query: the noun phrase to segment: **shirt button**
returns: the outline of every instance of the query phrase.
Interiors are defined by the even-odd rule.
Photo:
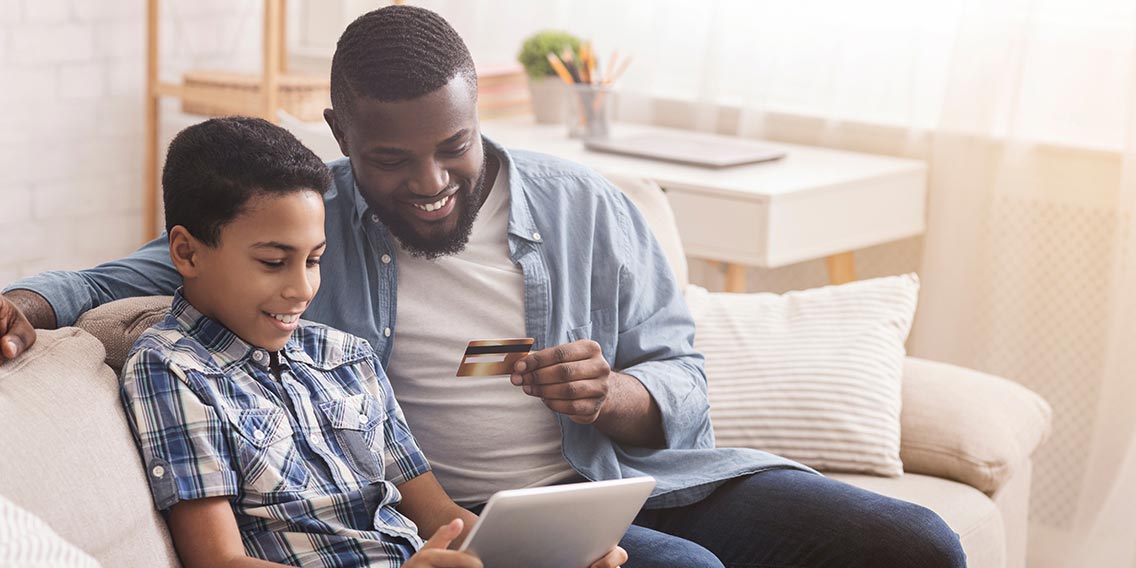
[[[381,222],[380,221],[378,214],[372,213],[370,217],[372,221],[372,222],[377,223]]]
[[[264,352],[258,350],[254,352],[252,356],[255,361],[259,362],[263,362],[265,356]]]
[[[386,327],[383,332],[384,336],[386,337],[390,337],[392,332],[390,328],[388,327]]]
[[[388,264],[391,262],[391,258],[389,254],[385,254],[381,256],[381,262],[384,264]]]
[[[261,441],[265,439],[266,435],[262,430],[258,429],[253,432],[254,437],[257,441]]]
[[[541,236],[539,232],[534,232],[532,235],[533,240],[540,241],[542,237]]]
[[[165,470],[163,466],[158,465],[153,468],[152,471],[153,476],[157,478],[161,478],[165,475]]]
[[[369,420],[368,416],[365,414],[360,414],[359,416],[359,420],[360,424],[366,424],[370,421]]]

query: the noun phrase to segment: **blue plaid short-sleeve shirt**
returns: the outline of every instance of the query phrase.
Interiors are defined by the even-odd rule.
[[[423,545],[414,524],[395,509],[401,498],[397,486],[430,470],[410,432],[375,353],[365,340],[324,326],[306,324],[297,329],[278,356],[278,375],[273,373],[269,352],[248,344],[219,323],[199,313],[178,291],[165,319],[139,337],[123,369],[121,397],[143,458],[156,506],[164,512],[179,501],[224,496],[230,500],[246,550],[251,556],[290,565],[317,566],[398,566]]]

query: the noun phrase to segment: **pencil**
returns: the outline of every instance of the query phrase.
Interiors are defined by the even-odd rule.
[[[547,58],[551,66],[558,76],[567,84],[573,84],[574,82],[572,75],[558,57],[553,53],[547,54]]]
[[[603,81],[604,84],[611,84],[611,76],[615,69],[616,63],[618,56],[618,51],[613,51],[609,59],[608,64],[605,69],[607,77]]]
[[[574,56],[570,48],[565,47],[560,56],[561,60],[573,78],[573,82],[577,83],[582,82],[579,72],[576,65]]]
[[[626,70],[633,57],[629,56],[620,63],[619,69],[612,72],[609,78],[609,83],[614,83]]]

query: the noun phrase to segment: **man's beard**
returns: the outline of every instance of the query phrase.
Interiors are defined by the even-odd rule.
[[[468,242],[475,221],[479,212],[485,190],[486,165],[490,157],[486,154],[476,182],[463,195],[459,189],[458,216],[457,224],[451,232],[440,237],[427,237],[416,232],[412,223],[403,215],[381,204],[372,204],[372,208],[405,250],[412,255],[432,260],[445,255],[455,254],[462,251]]]

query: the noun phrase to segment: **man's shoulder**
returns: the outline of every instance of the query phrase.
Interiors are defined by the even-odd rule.
[[[602,210],[621,211],[626,206],[621,191],[599,172],[587,166],[555,156],[532,151],[518,150],[509,150],[510,157],[513,161],[519,184],[527,197],[538,205],[564,207],[565,211],[593,215]]]
[[[374,352],[370,344],[365,339],[326,325],[312,322],[304,321],[300,327],[295,331],[286,348],[287,353],[291,356],[296,356],[322,370],[330,370],[338,367],[355,363],[374,357]]]

